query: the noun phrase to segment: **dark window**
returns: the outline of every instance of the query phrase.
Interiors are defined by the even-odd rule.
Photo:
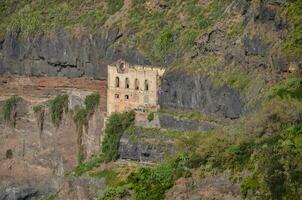
[[[138,79],[135,79],[135,89],[138,90],[139,90],[139,83]]]
[[[145,80],[145,91],[148,91],[149,89],[149,87],[148,80]]]
[[[119,98],[119,94],[115,94],[115,98],[118,99]]]
[[[125,99],[128,100],[129,99],[129,95],[125,95]]]
[[[115,80],[115,87],[119,87],[119,77],[116,77]]]
[[[125,80],[125,88],[127,88],[128,89],[130,84],[129,83],[129,79],[127,77]]]

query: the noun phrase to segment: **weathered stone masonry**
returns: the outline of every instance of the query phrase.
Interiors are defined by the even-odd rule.
[[[158,110],[159,106],[158,99],[159,98],[158,93],[160,86],[160,80],[164,72],[164,69],[155,67],[146,67],[138,65],[131,65],[122,60],[118,60],[118,61],[108,66],[108,77],[107,82],[108,86],[107,93],[107,112],[108,116],[114,112],[122,112],[128,110],[134,109],[139,110],[151,110],[153,111]]]

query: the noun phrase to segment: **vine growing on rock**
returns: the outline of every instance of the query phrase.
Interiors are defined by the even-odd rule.
[[[130,112],[117,113],[113,113],[109,118],[107,124],[106,123],[105,135],[104,139],[102,143],[102,151],[104,155],[104,160],[107,162],[113,161],[117,160],[118,156],[118,150],[119,142],[125,130],[134,124],[135,115],[134,111],[130,111]]]
[[[51,117],[52,122],[56,127],[60,127],[59,126],[62,120],[62,116],[64,112],[68,112],[68,95],[59,95],[57,96],[49,102],[49,105]]]
[[[88,129],[88,123],[90,118],[94,113],[99,104],[100,99],[100,95],[96,93],[86,96],[85,100],[84,101],[84,108],[76,108],[76,110],[75,114],[73,118],[74,122],[75,122],[78,135],[78,141],[79,153],[78,160],[80,164],[85,160],[85,155],[84,148],[82,140],[83,131],[83,127],[87,129],[86,130]]]
[[[45,109],[43,105],[36,105],[38,106],[34,106],[33,109],[35,116],[37,126],[39,129],[39,131],[40,135],[41,135],[43,131],[44,123]]]
[[[20,99],[19,97],[15,96],[12,97],[6,100],[2,109],[2,113],[4,121],[10,126],[13,127],[15,127],[16,123],[17,112],[16,110],[17,104]]]

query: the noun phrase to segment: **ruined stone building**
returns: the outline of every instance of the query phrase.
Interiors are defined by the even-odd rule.
[[[164,69],[156,67],[148,67],[137,65],[132,65],[122,60],[119,60],[114,63],[108,66],[107,98],[107,114],[109,115],[114,112],[121,112],[134,109],[137,110],[148,110],[154,111],[159,108],[158,97],[158,93],[160,86],[160,79],[164,73]]]

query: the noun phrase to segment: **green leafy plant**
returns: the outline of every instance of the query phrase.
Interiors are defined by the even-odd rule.
[[[13,153],[12,149],[8,149],[6,152],[6,159],[12,159],[13,157]]]
[[[134,112],[125,112],[123,113],[113,113],[109,118],[107,124],[106,123],[105,135],[104,139],[102,143],[102,153],[103,151],[105,161],[107,162],[116,160],[118,157],[118,148],[120,139],[125,130],[129,127],[134,123],[135,116]]]
[[[153,121],[154,119],[154,113],[152,112],[148,114],[147,118],[149,122]]]
[[[50,100],[49,105],[51,117],[52,123],[57,127],[59,127],[60,123],[61,123],[62,119],[63,112],[68,112],[68,95],[59,95],[54,98],[55,99]]]
[[[6,100],[4,104],[2,109],[2,113],[4,121],[13,127],[15,127],[16,123],[17,112],[16,110],[17,104],[20,99],[19,97],[15,96],[12,97]]]

